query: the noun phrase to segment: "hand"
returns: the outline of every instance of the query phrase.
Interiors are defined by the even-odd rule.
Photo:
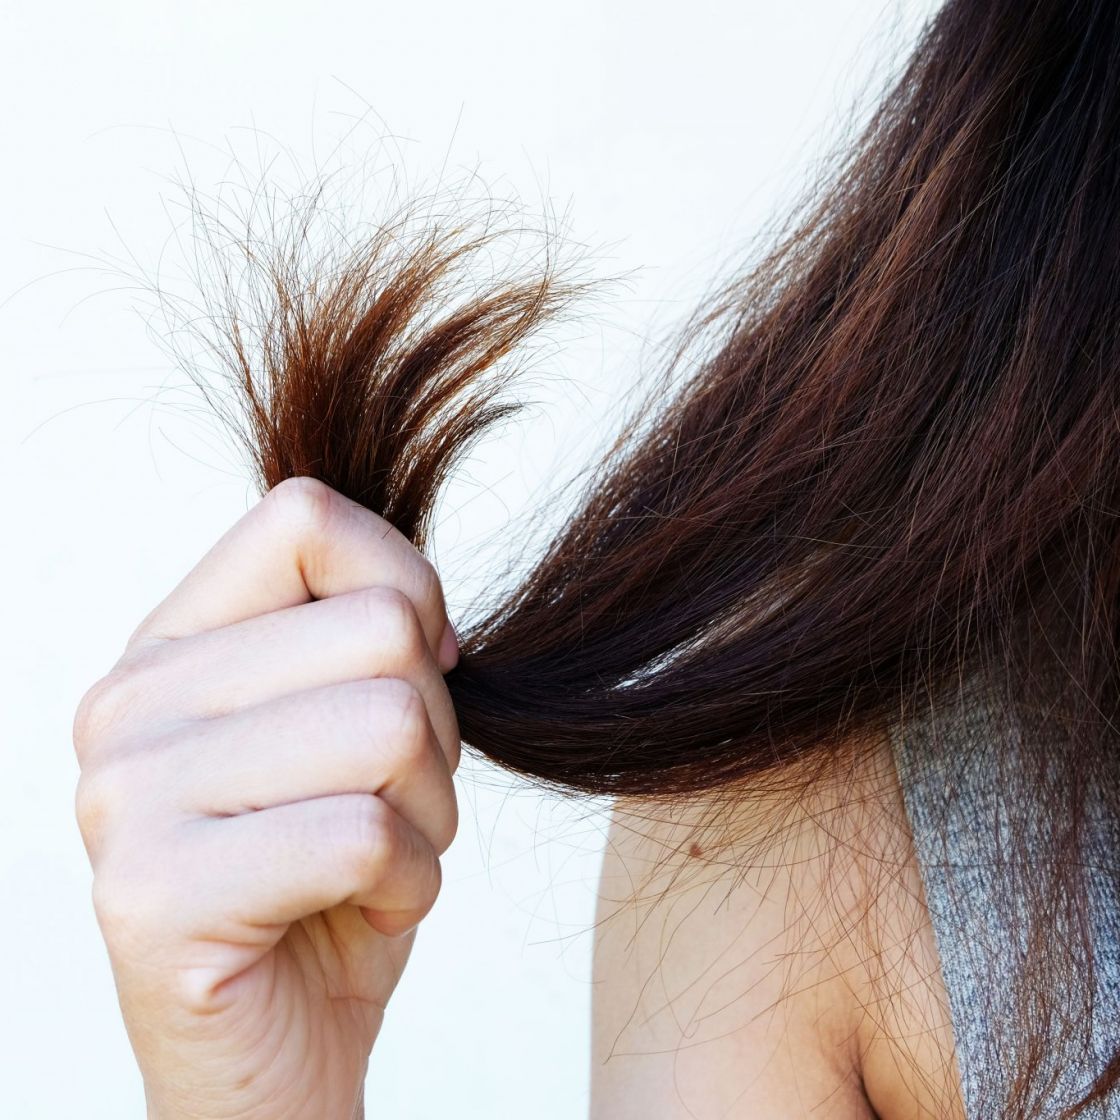
[[[124,1019],[145,1083],[149,1117],[161,1120],[349,1120],[361,1111],[363,1077],[385,1008],[409,956],[416,925],[433,904],[440,885],[440,857],[455,836],[457,812],[452,776],[459,762],[459,729],[442,675],[459,657],[435,571],[404,537],[383,520],[312,479],[294,479],[277,487],[227,533],[134,633],[117,665],[82,698],[73,738],[81,766],[76,802],[78,820],[94,871],[93,900],[111,961]]]

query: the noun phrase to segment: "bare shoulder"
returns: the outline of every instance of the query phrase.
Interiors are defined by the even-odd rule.
[[[876,741],[823,769],[788,774],[719,800],[621,801],[614,808],[600,885],[593,976],[592,1120],[716,1120],[815,1117],[896,1120],[963,1117],[947,1004],[910,834],[888,745]]]

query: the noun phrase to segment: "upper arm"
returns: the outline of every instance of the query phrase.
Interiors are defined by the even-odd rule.
[[[852,1120],[953,1116],[943,1099],[957,1092],[950,1031],[932,938],[890,756],[880,744],[812,781],[803,797],[779,790],[743,796],[719,810],[698,800],[667,805],[632,801],[615,805],[601,876],[593,976],[592,1120],[711,1120],[819,1117]]]

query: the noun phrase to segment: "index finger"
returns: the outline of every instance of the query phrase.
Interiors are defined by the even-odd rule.
[[[442,590],[435,569],[392,524],[315,479],[299,476],[280,483],[218,540],[181,582],[139,625],[125,648],[202,633],[269,612],[373,586],[394,587],[412,600],[433,653],[444,672],[457,662],[457,645],[447,616]]]

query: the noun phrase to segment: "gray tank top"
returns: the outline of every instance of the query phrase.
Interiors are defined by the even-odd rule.
[[[1004,1115],[1014,1069],[1022,1063],[1035,1067],[1037,1083],[1029,1115],[1055,1118],[1083,1096],[1120,1048],[1120,796],[1112,779],[1089,781],[1086,791],[1086,820],[1079,874],[1084,876],[1088,908],[1071,909],[1063,895],[1040,906],[1036,892],[1048,885],[1047,870],[1060,860],[1061,836],[1054,831],[1053,814],[1016,811],[1012,821],[1007,805],[1030,807],[1054,796],[1046,787],[1046,764],[1027,765],[1023,735],[994,719],[994,707],[975,694],[954,697],[893,736],[893,747],[949,1001],[966,1112],[969,1120],[993,1120]],[[1013,1026],[1025,1011],[1038,1024],[1039,1046],[1024,1054]],[[1120,1092],[1114,1092],[1082,1114],[1095,1120],[1120,1118]],[[1024,978],[1020,962],[1027,956],[1027,941],[1043,950],[1033,955],[1043,970]],[[1093,960],[1095,980],[1090,984],[1084,948],[1087,939]],[[1068,936],[1073,922],[1089,933],[1088,939]],[[1052,1016],[1036,998],[1040,991],[1049,992]],[[1044,758],[1037,735],[1031,738],[1035,759]]]

